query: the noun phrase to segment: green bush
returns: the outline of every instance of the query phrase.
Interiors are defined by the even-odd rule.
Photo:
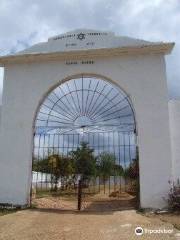
[[[170,186],[171,184],[170,190],[169,192],[167,202],[168,200],[168,206],[170,210],[180,210],[180,181],[179,178],[175,184],[175,182],[171,182],[169,181]]]

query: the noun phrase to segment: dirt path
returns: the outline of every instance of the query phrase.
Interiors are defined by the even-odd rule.
[[[117,211],[125,209],[135,209],[136,205],[136,200],[133,199],[135,198],[126,198],[128,197],[122,198],[111,198],[103,196],[99,197],[97,194],[96,197],[92,196],[94,197],[89,196],[85,198],[82,198],[82,203],[81,208],[82,210],[93,211],[112,211],[116,210]],[[46,196],[48,197],[44,197],[38,198],[33,200],[33,205],[41,209],[50,209],[69,210],[77,210],[77,197],[71,198],[67,197],[67,198],[61,196],[59,197]]]
[[[0,240],[53,240],[117,240],[124,239],[122,240],[141,239],[178,239],[178,230],[174,229],[172,225],[168,223],[165,223],[158,219],[154,219],[138,214],[134,210],[111,212],[102,212],[97,213],[93,212],[89,213],[81,212],[83,213],[41,209],[41,210],[36,209],[34,210],[26,210],[3,216],[0,217]],[[166,234],[160,234],[156,233],[150,234],[145,233],[141,236],[135,236],[134,230],[138,225],[145,229],[161,229],[172,230],[172,233]]]

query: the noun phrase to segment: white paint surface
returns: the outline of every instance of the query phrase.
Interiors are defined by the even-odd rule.
[[[117,36],[112,32],[105,32],[103,31],[78,29],[78,30],[73,31],[50,38],[47,42],[37,43],[39,44],[34,45],[29,48],[14,55],[18,55],[38,53],[46,53],[59,52],[76,50],[81,49],[87,50],[88,49],[111,48],[123,47],[132,46],[146,46],[150,45],[157,44],[152,42],[132,38],[123,36]],[[81,39],[78,38],[83,38]]]
[[[4,69],[2,68],[0,68],[0,106],[2,103],[2,95],[3,87],[3,83]]]
[[[171,140],[172,152],[172,157],[173,169],[173,173],[174,181],[177,181],[175,180],[180,179],[180,100],[173,100],[169,101],[169,107],[170,125]]]
[[[64,61],[51,61],[35,62],[20,64],[10,64],[6,66],[5,75],[3,100],[1,129],[0,134],[0,165],[0,202],[5,202],[17,204],[27,204],[29,200],[31,177],[31,172],[33,140],[33,121],[39,105],[48,91],[62,82],[74,76],[79,76],[81,73],[108,79],[120,87],[129,94],[134,107],[137,121],[139,152],[140,170],[140,195],[141,207],[146,208],[161,208],[165,206],[164,198],[169,190],[168,180],[170,179],[172,172],[170,146],[168,106],[168,95],[166,81],[165,65],[164,56],[159,54],[154,55],[146,54],[148,55],[120,56],[89,59],[87,55],[81,60],[93,60],[95,64],[86,64],[66,65]]]

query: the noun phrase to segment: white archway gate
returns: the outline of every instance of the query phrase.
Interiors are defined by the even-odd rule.
[[[139,199],[139,172],[136,139],[136,124],[132,104],[127,94],[109,82],[94,77],[81,75],[81,78],[72,79],[58,86],[47,95],[40,107],[36,117],[35,126],[33,165],[32,192],[36,189],[36,197],[40,196],[41,199],[33,200],[36,205],[42,206],[42,196],[47,197],[51,197],[56,204],[61,209],[68,209],[68,202],[70,209],[75,208],[90,210],[106,209],[115,210],[131,207],[137,207]],[[54,207],[49,204],[43,207]],[[60,199],[56,198],[60,195]]]
[[[48,42],[37,45],[31,48],[12,56],[0,57],[0,64],[5,67],[5,71],[3,95],[3,102],[1,115],[0,148],[0,202],[21,205],[29,204],[30,200],[31,176],[31,169],[33,146],[33,125],[35,116],[44,98],[50,90],[68,80],[84,75],[95,76],[98,78],[106,79],[125,91],[132,101],[135,112],[135,117],[137,122],[139,154],[140,180],[140,205],[145,208],[147,207],[160,208],[166,205],[164,199],[169,189],[168,181],[171,177],[171,156],[168,113],[166,77],[164,55],[169,53],[174,45],[170,43],[153,43],[140,40],[123,37],[117,37],[113,33],[90,30],[78,30],[49,39]]]

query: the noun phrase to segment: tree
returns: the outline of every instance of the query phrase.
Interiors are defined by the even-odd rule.
[[[126,178],[129,179],[131,182],[132,190],[136,192],[138,199],[139,197],[139,159],[138,148],[136,148],[136,158],[132,160],[132,161],[128,167],[124,170],[124,176],[126,180]]]
[[[132,162],[129,167],[127,173],[128,171],[128,174],[129,178],[133,179],[137,179],[139,176],[139,168],[137,159],[133,159]]]
[[[33,161],[33,163],[32,170],[36,172],[49,173],[51,173],[51,169],[49,165],[49,161],[48,157],[43,158],[45,159],[36,159],[36,157]]]
[[[118,164],[115,164],[114,169],[114,174],[117,176],[122,176],[124,172],[124,170],[122,166]]]
[[[98,158],[97,166],[99,175],[103,178],[104,184],[111,175],[114,175],[115,169],[115,163],[116,159],[114,154],[106,152],[104,152],[100,154]]]
[[[93,154],[94,150],[90,148],[89,149],[88,143],[84,142],[82,142],[78,148],[74,151],[71,151],[70,154],[71,158],[74,160],[75,172],[77,175],[81,175],[81,180],[87,180],[91,178],[91,176],[95,176],[96,172],[96,160]]]
[[[51,169],[52,177],[52,179],[55,185],[54,190],[57,191],[57,185],[60,178],[61,178],[61,181],[62,187],[64,190],[65,180],[70,176],[74,174],[75,168],[74,170],[74,165],[73,161],[70,157],[62,155],[54,154],[50,156],[49,157],[49,165]]]
[[[138,153],[137,151],[137,155],[135,159],[133,159],[129,166],[124,171],[124,176],[130,179],[134,179],[134,180],[139,178],[139,160]]]

